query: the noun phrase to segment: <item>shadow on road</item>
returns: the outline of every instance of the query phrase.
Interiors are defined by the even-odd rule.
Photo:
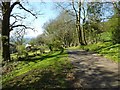
[[[77,50],[73,51],[68,51],[68,54],[72,54],[79,55],[85,55],[94,54],[94,52],[89,52],[82,50]]]
[[[95,56],[93,55],[94,53],[84,51],[80,51],[81,50],[77,51],[68,51],[69,57],[71,60],[71,62],[73,65],[74,66],[73,71],[74,80],[70,81],[72,86],[70,87],[79,88],[110,88],[114,89],[112,88],[118,89],[120,81],[119,77],[118,68],[118,64],[115,64],[106,60],[105,58],[99,56]]]

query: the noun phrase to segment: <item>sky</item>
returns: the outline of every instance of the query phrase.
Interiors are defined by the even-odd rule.
[[[59,11],[57,8],[56,10],[55,3],[50,1],[48,2],[43,3],[37,2],[29,2],[29,6],[28,4],[29,7],[25,6],[26,8],[30,8],[28,7],[33,8],[35,8],[32,10],[40,11],[41,16],[40,14],[36,20],[35,17],[29,14],[28,17],[29,17],[26,23],[31,23],[31,25],[36,31],[35,32],[31,30],[27,30],[27,32],[25,36],[25,38],[32,38],[36,37],[41,34],[43,33],[44,29],[43,30],[43,25],[51,19],[53,19],[57,17],[58,14],[59,16]],[[18,10],[19,9],[14,9],[13,13],[16,12],[18,12]],[[26,12],[24,11],[19,11],[20,12],[24,14]],[[14,30],[15,31],[14,29],[12,33],[11,31],[11,35],[13,35]]]
[[[57,8],[56,10],[53,2],[48,2],[44,3],[41,7],[39,4],[40,3],[35,2],[37,3],[33,2],[32,5],[35,6],[33,5],[37,6],[35,7],[39,9],[40,7],[40,12],[43,14],[39,16],[38,19],[35,20],[33,24],[35,25],[33,25],[35,29],[36,30],[38,30],[36,32],[30,31],[29,30],[28,35],[25,36],[30,37],[35,37],[40,34],[42,34],[43,30],[44,30],[43,27],[44,23],[45,23],[51,19],[55,19],[53,18],[57,17],[58,13],[59,14],[57,10]]]
[[[56,10],[55,3],[56,1],[59,2],[60,0],[41,0],[44,1],[46,2],[44,3],[39,2],[40,0],[34,0],[36,1],[31,0],[27,0],[29,1],[29,4],[24,6],[27,8],[31,8],[29,7],[35,8],[32,10],[39,11],[40,11],[41,15],[40,14],[36,20],[32,15],[31,15],[24,11],[19,11],[19,10],[15,8],[13,12],[13,13],[16,12],[22,12],[20,13],[24,15],[26,13],[28,18],[27,22],[25,23],[29,24],[27,23],[31,23],[31,25],[34,29],[35,28],[36,31],[35,32],[31,30],[27,30],[27,35],[26,33],[25,38],[32,38],[36,37],[41,34],[43,33],[44,29],[43,30],[43,25],[51,19],[52,19],[56,18],[59,14],[59,10],[57,8]],[[13,35],[14,30],[15,31],[14,29],[12,33],[11,31],[11,35]],[[67,0],[62,0],[60,1],[69,1]]]

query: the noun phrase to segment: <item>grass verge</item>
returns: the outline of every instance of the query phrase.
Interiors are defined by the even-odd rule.
[[[98,43],[85,46],[80,46],[80,49],[83,49],[89,51],[93,51],[99,54],[100,55],[106,56],[105,57],[110,59],[116,62],[120,62],[120,55],[119,57],[120,53],[120,44],[116,44],[114,45],[110,42],[103,42],[105,43],[100,42]]]
[[[59,51],[57,51],[52,53],[46,54],[41,55],[43,56],[37,56],[29,58],[31,59],[19,61],[18,65],[17,63],[16,65],[17,60],[16,62],[12,62],[7,66],[12,66],[11,65],[15,68],[12,68],[12,70],[3,74],[2,82],[3,84],[3,88],[16,88],[20,87],[24,88],[28,88],[30,89],[31,88],[35,88],[31,90],[34,90],[36,88],[46,88],[63,87],[67,87],[68,83],[67,82],[66,76],[67,78],[67,73],[69,73],[72,67],[69,60],[68,59],[68,54],[65,52],[61,54],[59,54]],[[7,67],[9,68],[11,67]]]

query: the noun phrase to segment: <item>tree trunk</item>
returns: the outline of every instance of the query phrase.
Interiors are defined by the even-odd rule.
[[[83,32],[83,39],[85,40],[83,40],[85,45],[87,45],[86,36],[85,29],[83,24],[82,30]],[[84,22],[82,23],[84,24]]]
[[[79,44],[82,45],[83,45],[82,38],[82,34],[81,29],[79,24],[78,26],[77,29],[78,27],[78,32]]]
[[[77,21],[77,26],[79,35],[78,36],[80,45],[84,45],[83,39],[82,35],[83,36],[80,24],[81,11],[81,2],[80,1],[78,2],[79,6],[78,14]]]
[[[82,33],[79,20],[77,18],[76,23],[76,29],[78,36],[78,40],[80,45],[84,45],[82,37]]]
[[[9,11],[10,6],[10,2],[5,2],[5,4],[4,8],[2,8],[3,19],[2,22],[2,56],[4,61],[6,61],[10,60],[10,53],[9,50],[10,52],[9,40],[10,30],[9,32],[10,28],[9,30],[10,20],[10,9]]]

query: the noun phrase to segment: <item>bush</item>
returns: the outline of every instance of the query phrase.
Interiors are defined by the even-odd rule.
[[[19,45],[17,46],[17,50],[18,54],[17,52],[17,58],[22,57],[27,57],[28,56],[28,52],[26,50],[24,45]]]
[[[48,47],[50,51],[53,51],[53,44],[48,44]]]
[[[64,48],[63,47],[59,47],[59,48],[61,52],[59,53],[63,53],[64,52]]]
[[[41,54],[45,53],[45,49],[44,48],[40,48],[40,52]]]
[[[120,44],[120,27],[116,27],[116,28],[112,33],[112,40],[113,44]]]

